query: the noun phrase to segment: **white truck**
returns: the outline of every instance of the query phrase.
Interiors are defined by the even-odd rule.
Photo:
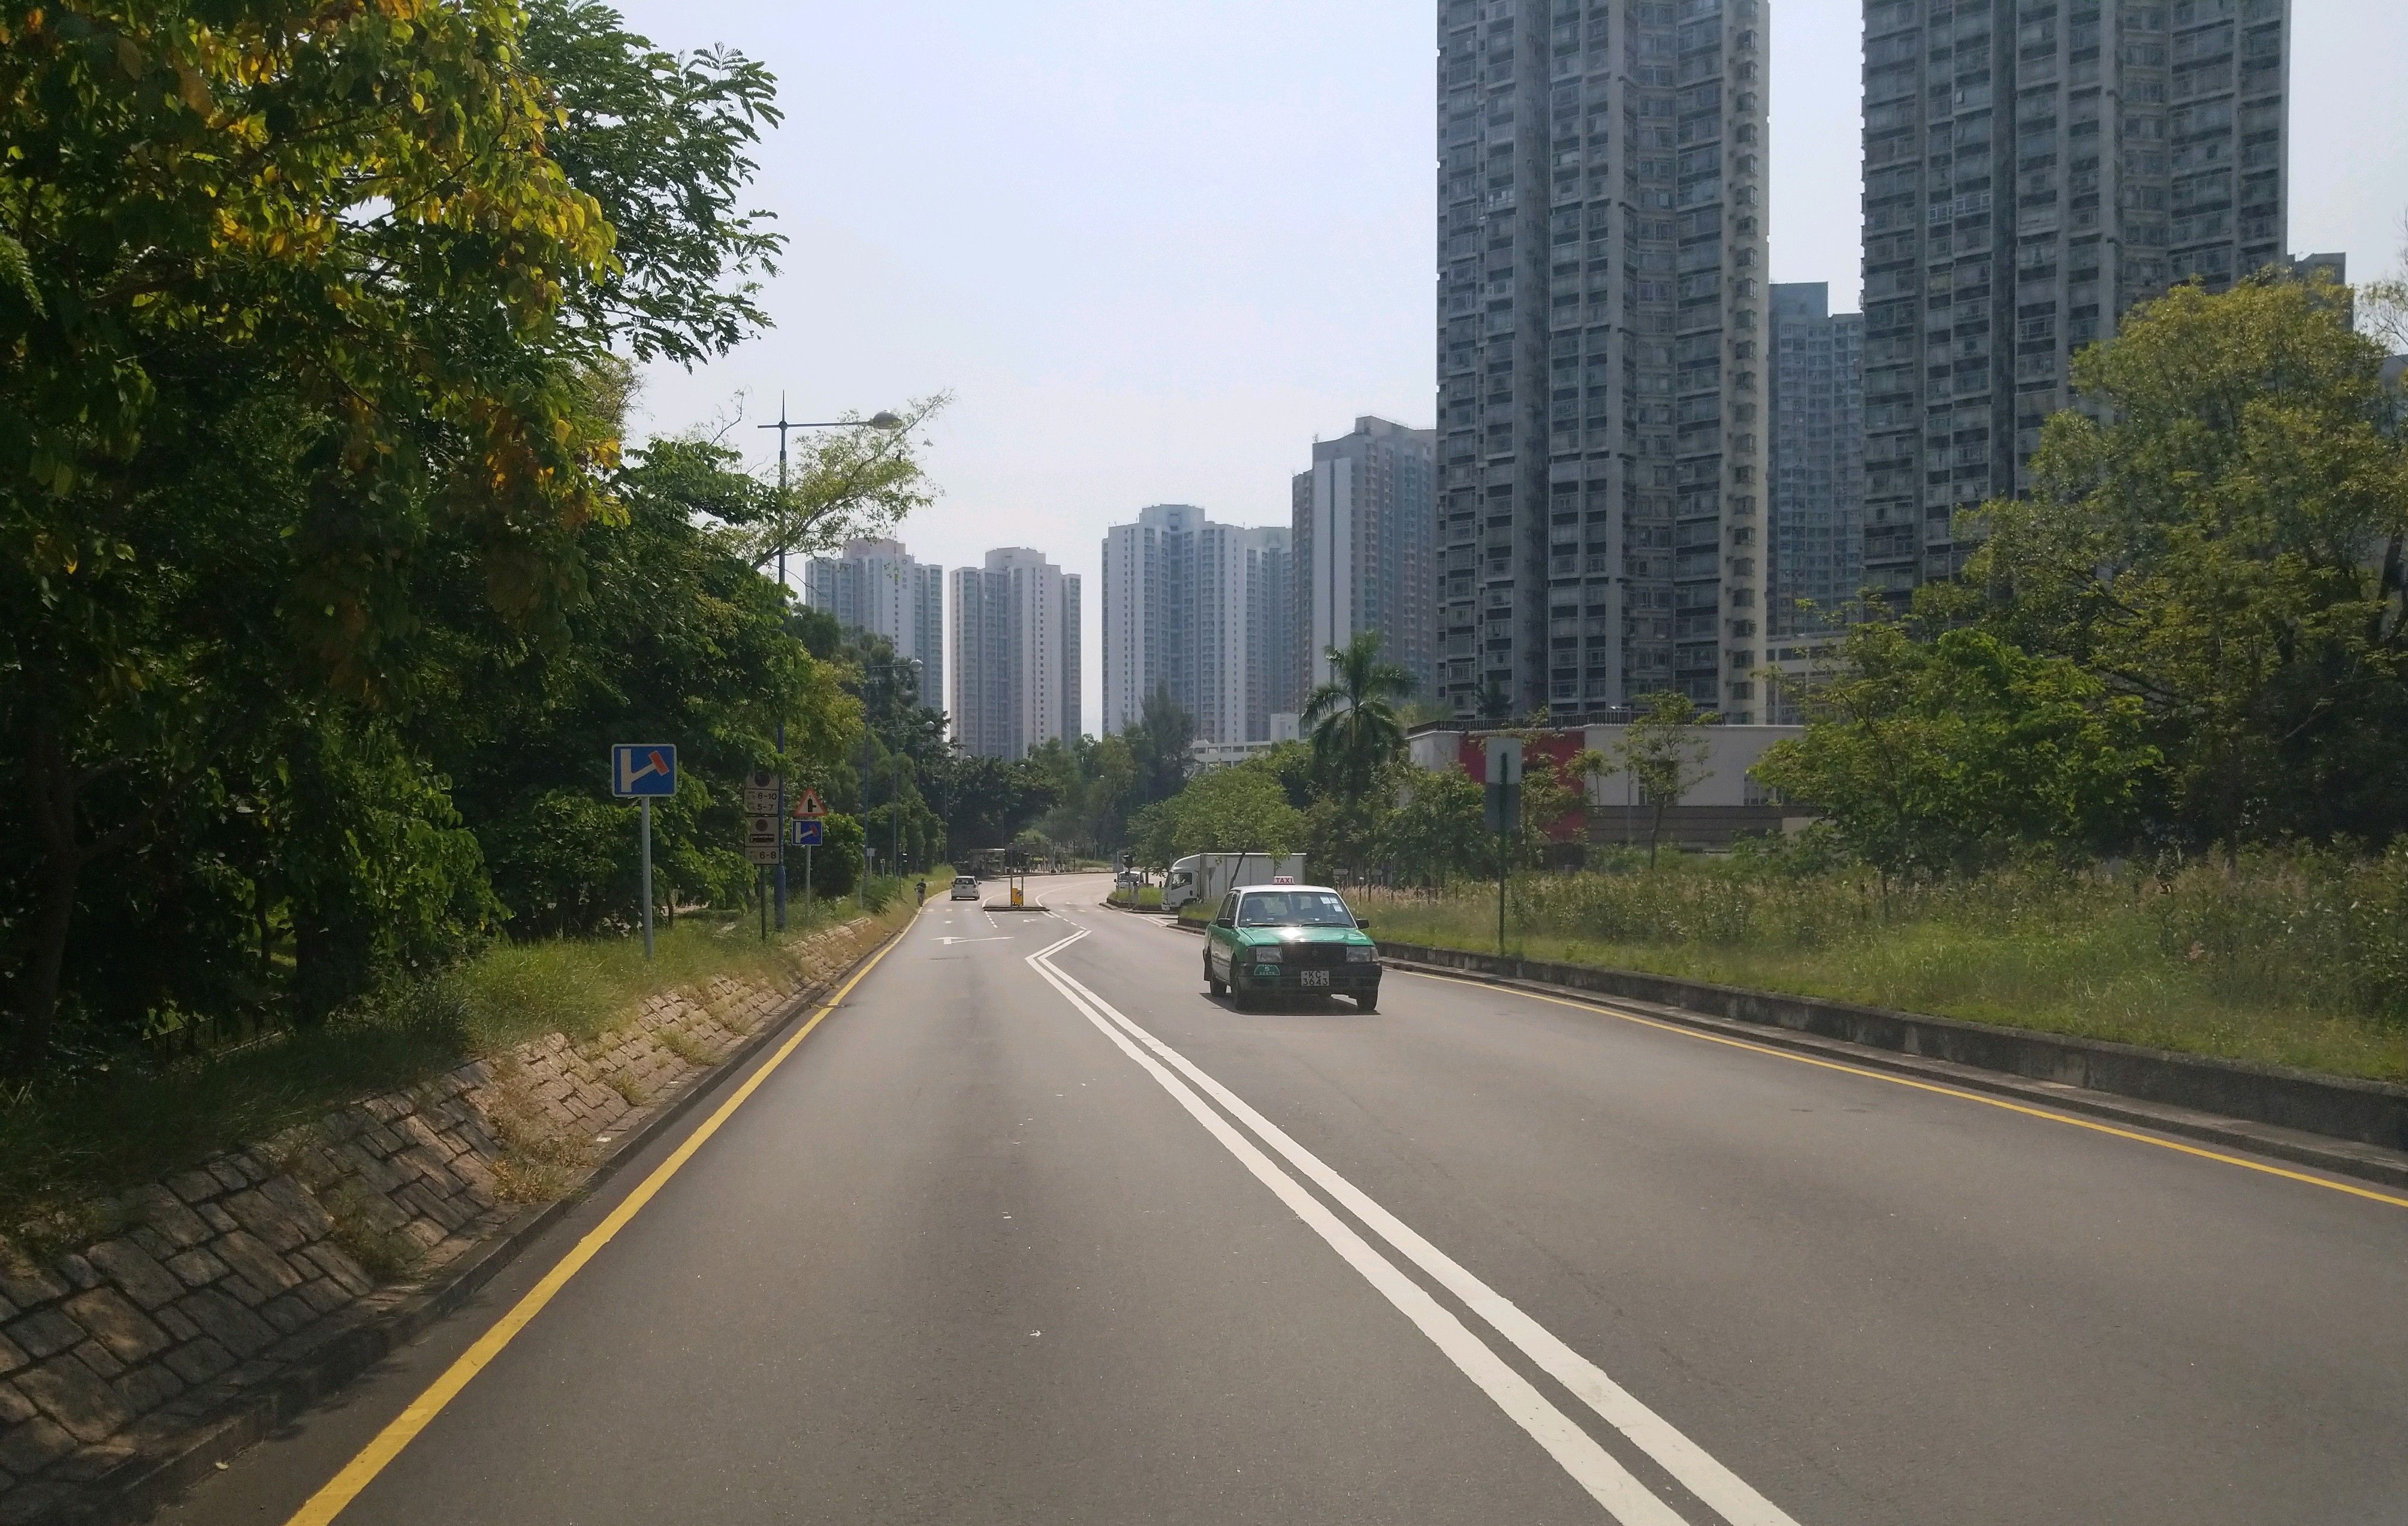
[[[1306,871],[1303,855],[1278,857],[1260,852],[1218,852],[1186,856],[1172,863],[1163,887],[1162,910],[1173,914],[1191,901],[1218,902],[1231,888],[1241,885],[1303,882]]]

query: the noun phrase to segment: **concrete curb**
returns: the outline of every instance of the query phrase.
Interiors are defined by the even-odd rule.
[[[1575,998],[1714,1034],[2228,1146],[2386,1186],[2408,1187],[2408,1153],[2332,1129],[2301,1125],[2320,1093],[2337,1094],[2329,1121],[2342,1126],[2371,1116],[2380,1124],[2379,1103],[2396,1099],[2408,1121],[2408,1089],[2108,1043],[1623,972],[1383,943],[1381,961],[1390,968]],[[1817,1021],[1842,1028],[1842,1033],[1821,1031]],[[2159,1087],[2174,1096],[2125,1087]],[[2252,1081],[2265,1084],[2253,1099]]]
[[[775,1018],[764,1023],[718,1066],[698,1073],[639,1125],[621,1134],[583,1180],[563,1198],[527,1209],[447,1266],[438,1283],[408,1291],[398,1303],[326,1339],[270,1382],[247,1389],[174,1435],[142,1449],[50,1510],[26,1518],[26,1526],[130,1526],[150,1517],[233,1457],[259,1443],[310,1405],[351,1381],[464,1304],[567,1214],[796,1027],[824,997],[910,930],[910,921],[832,975],[802,989]]]

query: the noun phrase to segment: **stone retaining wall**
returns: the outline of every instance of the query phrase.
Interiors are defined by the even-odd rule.
[[[52,1517],[88,1486],[392,1308],[526,1207],[571,1191],[593,1164],[595,1146],[639,1124],[795,1000],[796,992],[722,978],[704,991],[656,996],[623,1025],[582,1045],[555,1033],[494,1060],[471,1062],[408,1090],[366,1100],[272,1140],[124,1193],[115,1206],[115,1235],[42,1264],[0,1240],[0,1526]],[[800,947],[806,969],[824,979],[876,944],[882,931],[865,919],[816,935]]]

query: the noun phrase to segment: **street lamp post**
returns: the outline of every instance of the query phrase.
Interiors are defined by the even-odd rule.
[[[786,401],[781,393],[780,420],[755,427],[779,431],[779,500],[782,511],[788,488],[788,431],[797,428],[872,427],[889,431],[900,428],[906,421],[884,410],[865,420],[803,423],[785,418]],[[785,721],[781,711],[776,726],[776,743],[779,755],[778,821],[780,832],[774,890],[776,926],[781,933],[786,928],[787,881],[783,832],[786,817],[785,777]],[[776,554],[776,576],[782,597],[787,588],[786,563],[788,536],[781,533]]]

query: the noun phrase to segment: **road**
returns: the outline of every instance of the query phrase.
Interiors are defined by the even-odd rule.
[[[338,1475],[361,1486],[335,1518],[348,1525],[691,1522],[1596,1522],[1749,1526],[2368,1523],[2408,1520],[2408,1206],[1526,995],[1392,972],[1377,1015],[1344,1007],[1240,1015],[1201,994],[1198,939],[1098,906],[1102,880],[1039,880],[1051,915],[936,903],[825,1021],[380,1469],[351,1461],[647,1175],[650,1160],[622,1173],[459,1316],[162,1516],[181,1526],[287,1521]]]

